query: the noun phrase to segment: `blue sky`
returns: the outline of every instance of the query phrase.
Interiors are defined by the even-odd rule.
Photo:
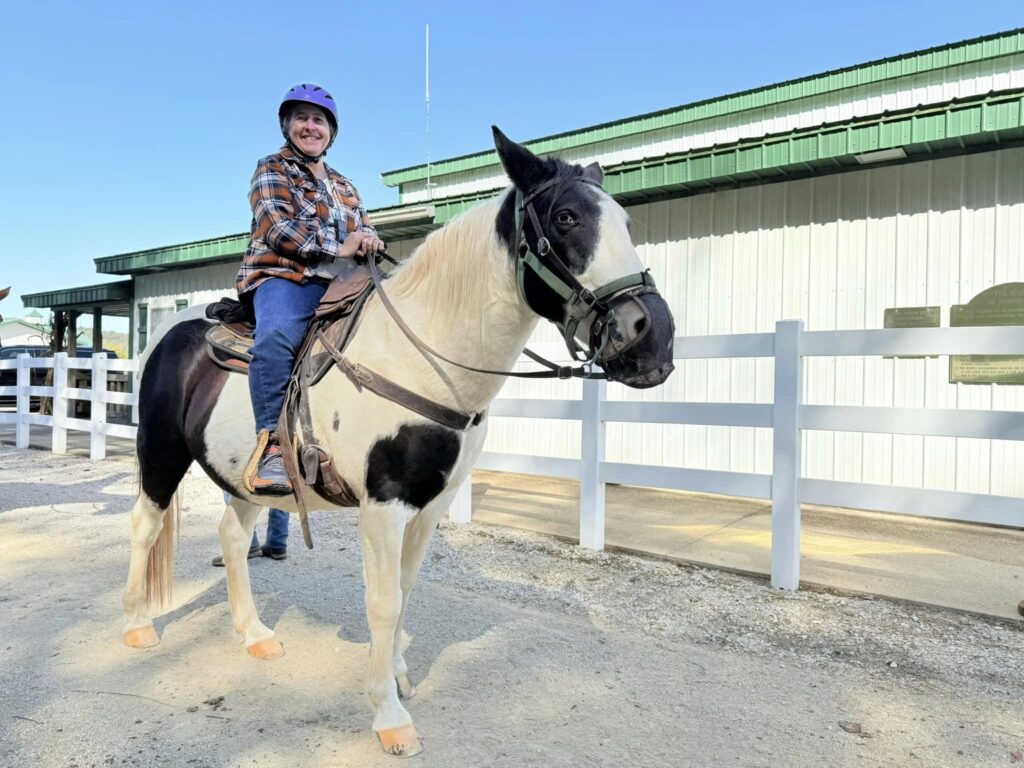
[[[92,264],[96,257],[247,231],[249,224],[247,186],[256,160],[281,146],[275,111],[282,93],[294,82],[317,81],[331,90],[340,104],[342,132],[327,161],[354,179],[370,208],[397,202],[397,191],[382,186],[379,173],[425,162],[424,24],[431,24],[431,157],[435,160],[488,149],[492,122],[520,141],[941,44],[1024,26],[1021,0],[827,3],[604,2],[600,0],[488,2],[322,2],[304,6],[274,2],[52,2],[44,0],[5,7],[0,144],[8,152],[6,182],[0,188],[0,287],[14,285],[0,309],[8,318],[24,314],[20,295],[103,282]]]

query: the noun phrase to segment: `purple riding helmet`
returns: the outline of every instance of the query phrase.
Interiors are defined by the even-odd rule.
[[[325,111],[331,130],[331,136],[326,149],[331,146],[338,133],[338,117],[336,105],[332,96],[322,87],[312,83],[303,83],[294,86],[285,94],[279,107],[278,114],[282,132],[290,147],[304,157],[307,156],[291,143],[287,131],[286,118],[290,110],[290,105],[294,103],[303,103],[312,104],[321,108]],[[310,158],[314,163],[318,158]]]

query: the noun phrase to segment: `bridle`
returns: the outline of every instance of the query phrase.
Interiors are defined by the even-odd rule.
[[[656,290],[654,280],[647,270],[620,278],[604,285],[592,292],[582,285],[555,251],[544,232],[533,204],[539,195],[554,185],[559,180],[555,178],[543,183],[524,196],[517,188],[515,204],[515,240],[517,251],[516,280],[521,299],[532,308],[524,285],[528,269],[565,301],[566,320],[554,322],[561,331],[566,347],[573,359],[588,370],[604,351],[616,323],[608,300],[628,292],[635,294]],[[587,356],[575,338],[576,331],[591,320],[590,348]],[[525,232],[526,216],[530,221],[537,240],[536,254],[529,246]],[[578,176],[567,180],[566,185],[575,182],[590,184],[600,188],[600,183],[585,176]],[[544,219],[550,224],[551,214],[561,195],[553,195]]]
[[[649,270],[625,276],[602,286],[593,292],[582,286],[556,252],[543,231],[533,203],[540,194],[555,184],[558,179],[552,179],[538,186],[525,196],[517,189],[515,203],[516,283],[521,298],[534,312],[538,310],[529,303],[525,288],[527,270],[534,272],[543,282],[565,301],[566,320],[554,323],[562,332],[563,339],[572,358],[579,366],[561,366],[528,349],[522,350],[524,354],[549,370],[524,372],[484,369],[462,364],[439,353],[420,339],[401,318],[384,291],[379,259],[371,257],[368,262],[374,285],[382,303],[404,334],[443,378],[448,380],[432,358],[437,358],[457,367],[474,372],[520,378],[572,378],[605,379],[605,373],[593,371],[593,366],[607,346],[616,322],[609,300],[627,294],[633,296],[657,290]],[[575,331],[591,319],[590,347],[587,354],[576,340]],[[536,254],[529,246],[524,229],[525,214],[529,218],[538,241]],[[576,176],[565,183],[579,182],[601,187],[600,183],[585,176]],[[560,195],[554,195],[545,215],[548,221]],[[379,256],[397,265],[397,261],[384,252]]]

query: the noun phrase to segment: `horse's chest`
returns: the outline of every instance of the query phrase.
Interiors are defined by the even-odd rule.
[[[447,485],[458,460],[461,444],[461,434],[436,424],[403,424],[394,435],[380,439],[370,448],[367,458],[366,486],[369,497],[379,502],[398,501],[417,508],[422,508],[439,495]]]

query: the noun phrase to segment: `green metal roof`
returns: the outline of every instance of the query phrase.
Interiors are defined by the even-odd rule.
[[[21,297],[23,305],[27,307],[62,309],[90,309],[96,307],[110,307],[112,311],[108,314],[121,314],[122,310],[126,311],[132,297],[132,280],[121,281],[67,289],[58,291],[27,294]]]
[[[94,260],[97,272],[107,274],[130,274],[152,272],[186,265],[190,267],[207,262],[238,260],[245,252],[249,239],[249,233],[228,236],[99,258]]]
[[[939,154],[992,148],[1024,140],[1024,89],[1016,89],[935,105],[898,111],[743,141],[702,150],[619,165],[607,171],[603,188],[623,203],[688,193],[746,182],[821,173],[838,169],[862,167],[855,155],[901,147],[910,159]]]
[[[39,323],[34,322],[25,318],[12,318],[10,319],[0,321],[0,327],[12,326],[18,324],[32,328],[41,329],[43,326]]]
[[[714,189],[869,167],[858,162],[855,155],[902,147],[910,160],[951,153],[999,148],[1024,142],[1024,89],[1015,89],[946,103],[892,112],[757,138],[695,151],[606,167],[603,188],[623,204],[685,196]],[[495,190],[485,190],[468,196],[430,201],[437,211],[433,223],[409,226],[405,237],[414,237],[435,229],[478,203],[495,195]]]
[[[860,167],[855,155],[902,146],[910,160],[946,153],[990,149],[1024,141],[1024,88],[816,126],[682,153],[606,167],[603,187],[623,204],[674,197],[745,184],[833,172]],[[101,271],[113,271],[112,264],[134,273],[195,266],[208,261],[241,258],[249,235],[238,235],[95,260]],[[497,193],[493,188],[464,196],[429,201],[436,211],[433,220],[398,223],[379,228],[387,239],[400,240],[421,236]],[[393,211],[423,205],[419,203],[377,210]]]
[[[239,261],[246,251],[250,237],[249,232],[233,235],[98,258],[94,262],[98,273],[123,275],[151,273],[182,267],[193,267],[209,263]],[[379,231],[393,239],[403,239],[408,236],[409,228],[401,223],[378,226]],[[375,212],[392,211],[407,206],[389,206],[368,211],[371,221]]]
[[[868,84],[1024,52],[1024,28],[1022,28],[905,54],[763,87],[537,139],[526,144],[534,153],[550,153],[607,140],[656,130]],[[498,164],[497,152],[489,150],[458,157],[431,164],[431,176],[437,176],[471,170]],[[382,181],[389,186],[427,178],[426,164],[383,173]]]

